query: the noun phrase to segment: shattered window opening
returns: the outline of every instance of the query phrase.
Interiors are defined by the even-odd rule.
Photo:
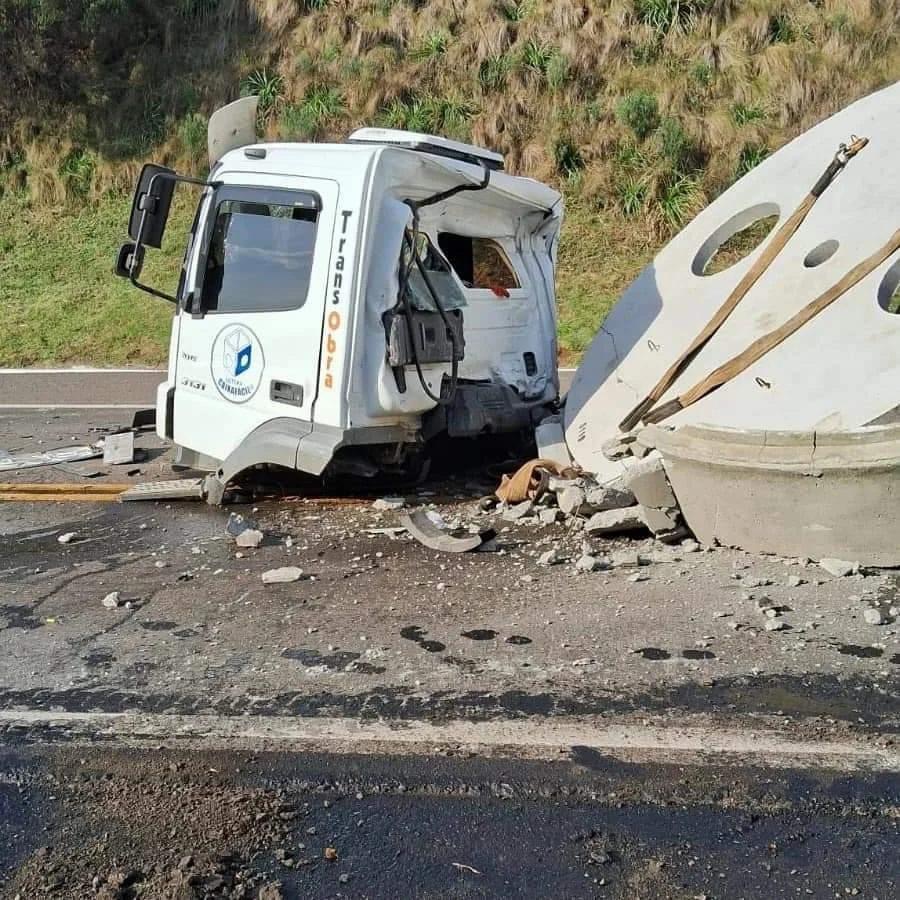
[[[438,244],[462,282],[468,289],[485,289],[501,295],[511,290],[520,288],[521,284],[515,271],[504,251],[498,242],[490,238],[472,237],[446,232],[441,232],[438,237]]]

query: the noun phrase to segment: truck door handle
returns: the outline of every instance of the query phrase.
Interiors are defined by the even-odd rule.
[[[303,406],[303,388],[299,385],[283,381],[273,380],[270,385],[270,399],[274,402],[278,402],[296,406]]]

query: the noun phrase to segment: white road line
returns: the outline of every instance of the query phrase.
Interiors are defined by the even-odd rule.
[[[56,404],[34,403],[10,404],[0,404],[0,411],[5,410],[93,410],[116,409],[128,410],[149,408],[155,405],[151,399],[144,403],[118,404]]]
[[[874,734],[834,741],[795,739],[773,729],[754,729],[672,722],[666,725],[613,724],[601,719],[464,721],[437,723],[422,721],[362,721],[349,718],[278,716],[213,716],[124,713],[85,713],[38,710],[0,710],[0,727],[10,732],[48,727],[59,737],[75,743],[109,745],[111,740],[127,746],[188,746],[225,749],[259,748],[320,750],[337,753],[396,753],[433,755],[435,745],[463,745],[485,755],[559,760],[574,747],[583,747],[617,758],[701,765],[769,766],[792,769],[815,768],[900,772],[900,750],[878,745]]]
[[[140,368],[113,368],[74,367],[70,368],[0,368],[0,376],[11,375],[71,375],[112,374],[160,374],[165,375],[166,370],[162,369]]]

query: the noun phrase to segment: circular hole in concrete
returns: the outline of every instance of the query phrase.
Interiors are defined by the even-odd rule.
[[[900,314],[900,260],[898,260],[887,270],[878,290],[877,297],[879,305],[887,312],[893,314]]]
[[[832,257],[839,247],[839,241],[832,239],[823,242],[812,249],[805,258],[803,263],[806,268],[813,268],[822,264]]]
[[[691,266],[694,275],[705,276],[716,274],[729,268],[752,253],[764,240],[777,224],[781,209],[774,203],[768,202],[755,205],[733,216],[715,230],[701,246],[696,255]]]

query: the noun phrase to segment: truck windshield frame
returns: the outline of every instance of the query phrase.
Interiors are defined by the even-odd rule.
[[[222,185],[211,196],[197,268],[194,315],[247,314],[297,310],[305,304],[311,283],[322,204],[320,196],[313,191]]]

